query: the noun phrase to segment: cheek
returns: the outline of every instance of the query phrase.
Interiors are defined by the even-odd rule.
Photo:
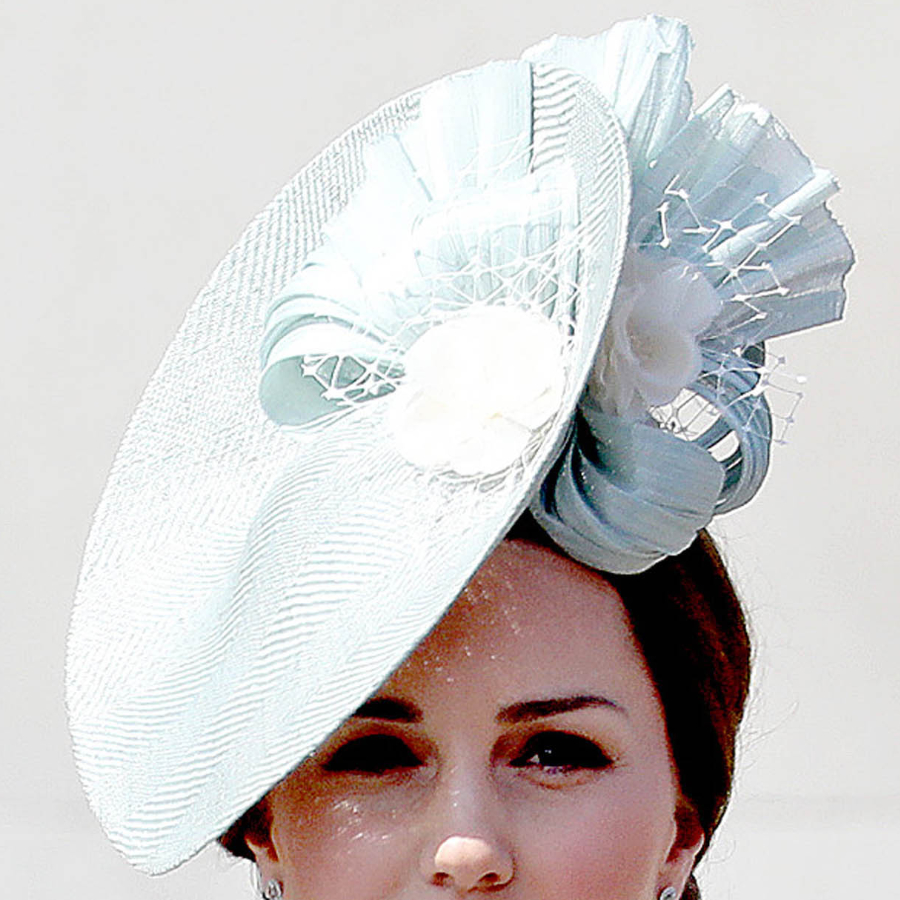
[[[630,900],[652,896],[674,832],[673,820],[663,799],[648,792],[642,796],[626,791],[616,791],[599,798],[587,796],[574,806],[547,804],[539,816],[519,818],[516,828],[520,874],[540,900]]]
[[[276,816],[273,829],[283,867],[286,897],[307,900],[381,900],[394,895],[408,880],[411,868],[415,863],[409,813],[382,803],[375,805],[351,798],[335,799],[324,796],[302,798]]]

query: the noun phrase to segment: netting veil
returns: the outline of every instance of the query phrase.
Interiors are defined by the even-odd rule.
[[[309,753],[382,682],[431,628],[526,506],[567,553],[598,568],[629,573],[684,548],[715,513],[743,504],[757,491],[796,392],[782,414],[769,402],[779,365],[764,349],[770,338],[839,317],[851,251],[823,203],[835,188],[829,174],[812,166],[772,116],[723,89],[694,113],[685,77],[690,41],[683,24],[653,17],[619,25],[593,40],[553,39],[529,50],[520,61],[491,63],[406,95],[363,120],[302,170],[248,228],[198,297],[142,398],[116,459],[89,538],[70,633],[67,690],[76,760],[91,803],[113,841],[133,864],[149,872],[164,872],[200,850]]]

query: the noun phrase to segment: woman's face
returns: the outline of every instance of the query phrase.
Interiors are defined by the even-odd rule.
[[[442,621],[393,676],[329,741],[267,795],[272,823],[268,839],[251,843],[265,884],[271,877],[283,882],[285,900],[424,900],[493,893],[512,900],[652,900],[669,884],[682,889],[703,839],[696,818],[679,794],[660,703],[616,593],[600,575],[546,549],[523,542],[503,542]]]

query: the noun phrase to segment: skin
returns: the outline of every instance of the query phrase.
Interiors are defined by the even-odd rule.
[[[691,807],[680,795],[660,703],[616,591],[597,573],[542,547],[512,540],[501,544],[435,629],[364,707],[267,796],[272,823],[268,837],[248,838],[264,881],[282,881],[285,900],[425,900],[495,893],[508,900],[653,900],[670,884],[681,894],[704,837]]]

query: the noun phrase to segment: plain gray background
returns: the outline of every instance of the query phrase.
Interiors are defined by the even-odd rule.
[[[2,323],[0,327],[2,426],[2,615],[0,633],[0,893],[36,900],[250,898],[249,870],[210,850],[169,876],[153,880],[130,870],[105,841],[81,794],[71,759],[63,703],[63,658],[68,615],[90,517],[130,411],[194,295],[244,226],[287,179],[329,141],[383,101],[445,74],[495,58],[514,58],[527,46],[554,32],[586,35],[647,11],[677,15],[690,23],[697,44],[691,74],[698,101],[724,81],[778,114],[810,157],[837,173],[845,191],[832,205],[857,247],[847,322],[782,342],[792,372],[807,376],[806,397],[760,497],[716,526],[750,611],[757,640],[757,675],[733,806],[701,872],[707,900],[895,897],[900,836],[900,689],[897,674],[898,415],[893,402],[898,383],[897,218],[897,68],[900,4],[780,1],[751,3],[659,2],[654,7],[564,0],[253,2],[194,0],[113,3],[78,0],[10,4],[0,7]]]

